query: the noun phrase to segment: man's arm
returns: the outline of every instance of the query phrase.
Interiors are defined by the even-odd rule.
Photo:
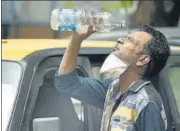
[[[106,95],[106,93],[112,81],[111,79],[107,79],[103,81],[100,81],[96,79],[92,78],[85,78],[78,76],[77,72],[75,69],[74,71],[68,74],[64,75],[59,75],[56,73],[55,81],[55,85],[56,89],[60,92],[65,93],[72,97],[84,102],[88,104],[90,104],[102,109],[103,109]]]
[[[85,26],[81,28],[82,29],[78,32],[74,32],[72,33],[72,37],[69,44],[68,45],[65,52],[61,62],[60,67],[58,73],[60,75],[62,75],[67,74],[71,72],[75,69],[76,65],[76,59],[82,42],[84,40],[88,37],[93,33],[93,26],[89,25],[91,26],[85,27]]]
[[[166,131],[165,128],[165,124],[161,116],[161,111],[158,109],[157,108],[155,105],[155,103],[149,103],[142,111],[139,116],[136,122],[136,130],[139,131]]]
[[[108,87],[110,86],[111,80],[108,80],[100,81],[96,79],[90,78],[83,78],[78,76],[76,70],[75,71],[76,64],[76,60],[82,41],[92,34],[93,32],[93,28],[94,27],[90,26],[87,28],[83,28],[78,32],[73,32],[73,34],[69,44],[68,45],[64,55],[61,62],[58,72],[56,73],[55,80],[55,86],[58,91],[61,92],[68,94],[72,97],[85,102],[87,103],[103,109],[104,105],[105,98]]]

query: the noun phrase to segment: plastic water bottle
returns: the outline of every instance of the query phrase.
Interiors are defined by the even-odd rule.
[[[87,26],[90,24],[92,24],[94,28],[95,31],[100,32],[110,32],[110,31],[119,27],[123,25],[118,23],[113,24],[111,23],[112,17],[112,16],[110,13],[106,12],[97,13],[90,10],[85,10],[67,9],[54,9],[51,14],[51,16],[50,25],[53,30],[60,31],[78,31],[81,26]]]

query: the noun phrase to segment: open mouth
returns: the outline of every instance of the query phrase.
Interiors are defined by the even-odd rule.
[[[118,50],[120,49],[115,46],[113,49],[113,51],[120,51]]]

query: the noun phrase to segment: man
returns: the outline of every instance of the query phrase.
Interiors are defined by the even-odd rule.
[[[73,32],[71,40],[66,50],[62,60],[60,66],[58,73],[56,73],[55,84],[56,87],[59,91],[68,93],[73,97],[80,100],[93,105],[100,108],[104,109],[101,126],[101,131],[165,131],[167,128],[167,122],[163,104],[160,96],[156,90],[152,85],[148,79],[152,77],[161,71],[161,70],[165,65],[168,58],[170,54],[170,50],[165,36],[160,32],[149,26],[145,25],[140,27],[138,31],[132,34],[129,34],[127,38],[119,38],[112,54],[122,61],[128,65],[126,70],[121,74],[118,80],[112,81],[112,79],[107,79],[103,81],[91,78],[83,78],[78,76],[75,69],[76,65],[76,58],[82,42],[84,40],[93,33],[93,28],[91,25],[87,28],[83,27],[79,32]]]

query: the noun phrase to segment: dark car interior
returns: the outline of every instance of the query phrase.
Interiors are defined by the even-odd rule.
[[[45,73],[43,85],[40,88],[40,89],[36,103],[33,113],[33,118],[40,118],[53,117],[57,117],[59,118],[61,123],[60,123],[62,131],[84,131],[84,122],[78,118],[75,108],[70,97],[65,94],[57,92],[57,91],[54,87],[54,75],[57,70],[57,68],[55,69],[49,70],[46,74]],[[80,76],[84,77],[85,75],[82,70],[78,69],[77,70]]]

